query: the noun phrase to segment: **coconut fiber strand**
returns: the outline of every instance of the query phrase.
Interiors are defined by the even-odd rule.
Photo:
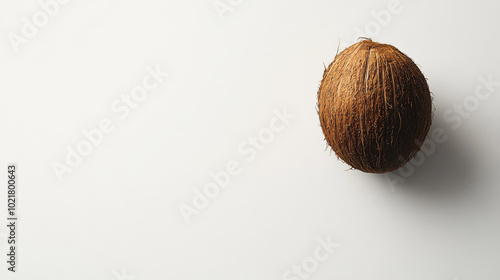
[[[392,45],[382,44],[368,40],[364,40],[347,48],[338,55],[325,71],[318,93],[318,109],[321,125],[326,141],[340,159],[354,168],[368,173],[382,173],[395,170],[405,165],[419,150],[428,133],[432,118],[432,101],[428,85],[424,76],[417,65],[408,57]]]

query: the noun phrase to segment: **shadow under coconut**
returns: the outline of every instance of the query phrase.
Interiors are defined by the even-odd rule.
[[[398,170],[379,176],[386,182],[389,177],[394,184],[395,191],[402,191],[427,196],[461,196],[467,191],[472,189],[477,178],[477,174],[474,164],[474,157],[465,144],[461,142],[459,138],[453,138],[449,126],[438,117],[433,120],[430,132],[439,127],[445,131],[446,141],[439,143],[430,140],[435,145],[433,152],[426,152],[424,147],[414,159]],[[426,144],[427,151],[432,150],[430,144]]]

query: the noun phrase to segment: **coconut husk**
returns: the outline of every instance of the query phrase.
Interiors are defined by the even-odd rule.
[[[428,133],[432,118],[432,100],[427,82],[419,67],[407,56],[391,45],[374,42],[370,40],[363,40],[343,50],[325,70],[318,94],[318,111],[321,125],[326,141],[339,158],[354,168],[368,173],[383,173],[395,170],[405,165],[419,150]]]

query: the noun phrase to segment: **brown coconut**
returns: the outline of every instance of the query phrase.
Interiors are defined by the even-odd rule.
[[[318,109],[321,125],[326,141],[340,159],[354,168],[368,173],[383,173],[395,170],[403,166],[416,155],[426,137],[430,127],[432,118],[432,100],[428,85],[424,76],[417,65],[408,57],[392,45],[378,43],[370,40],[363,40],[347,48],[337,55],[334,60],[325,71],[318,93]]]

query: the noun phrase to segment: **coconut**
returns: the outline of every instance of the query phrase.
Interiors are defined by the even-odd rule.
[[[414,157],[428,134],[432,119],[432,99],[426,79],[414,61],[391,45],[379,43],[366,39],[347,48],[337,55],[331,64],[325,69],[318,93],[318,110],[321,128],[328,144],[340,159],[354,168],[369,173],[383,173],[395,170],[403,166]]]

